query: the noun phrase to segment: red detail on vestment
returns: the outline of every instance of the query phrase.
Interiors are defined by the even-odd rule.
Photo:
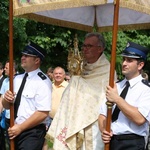
[[[66,146],[67,146],[67,143],[65,142],[67,130],[67,127],[64,127],[61,131],[60,133],[56,138],[60,141]]]

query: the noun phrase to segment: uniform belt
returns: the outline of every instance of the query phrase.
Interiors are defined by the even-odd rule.
[[[46,127],[45,124],[40,124],[38,125],[34,127],[32,127],[38,129],[39,128],[43,128],[44,127],[45,128]],[[6,118],[5,119],[7,123],[10,123],[10,119]],[[31,129],[32,129],[32,128],[31,127]]]
[[[144,138],[144,137],[139,135],[133,134],[123,134],[121,135],[113,135],[112,140],[114,139],[121,140],[130,140]]]
[[[23,132],[29,131],[35,129],[46,129],[46,125],[44,124],[40,124],[36,126],[35,126],[24,131]]]
[[[44,124],[40,124],[38,125],[32,128],[40,129],[41,128],[46,128],[46,125]]]

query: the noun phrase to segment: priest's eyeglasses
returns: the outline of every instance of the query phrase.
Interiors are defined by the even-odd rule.
[[[89,49],[93,47],[100,47],[102,46],[98,46],[89,44],[85,45],[87,44],[83,44],[82,47],[82,49]]]

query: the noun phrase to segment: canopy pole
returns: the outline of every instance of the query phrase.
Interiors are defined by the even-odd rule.
[[[10,66],[9,69],[10,79],[9,88],[12,93],[13,91],[13,75],[14,77],[13,70],[13,0],[9,0],[9,62]],[[14,124],[14,105],[12,102],[10,105],[10,126],[11,128]],[[11,150],[15,150],[14,138],[13,140],[12,138],[12,140],[10,140],[10,148]]]
[[[116,56],[116,48],[118,28],[118,24],[119,12],[119,0],[115,0],[114,5],[114,12],[113,27],[112,45],[111,56],[110,72],[109,83],[109,84],[112,88],[114,85],[114,76],[115,72]],[[106,131],[110,132],[111,131],[111,127],[112,113],[112,109],[113,103],[107,101],[106,103],[107,107],[107,114],[106,127]],[[106,145],[105,143],[105,150],[109,150],[110,144],[111,143],[107,143]]]

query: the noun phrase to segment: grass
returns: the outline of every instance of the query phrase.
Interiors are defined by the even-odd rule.
[[[54,147],[53,146],[53,143],[49,141],[47,141],[49,149],[50,148]]]

